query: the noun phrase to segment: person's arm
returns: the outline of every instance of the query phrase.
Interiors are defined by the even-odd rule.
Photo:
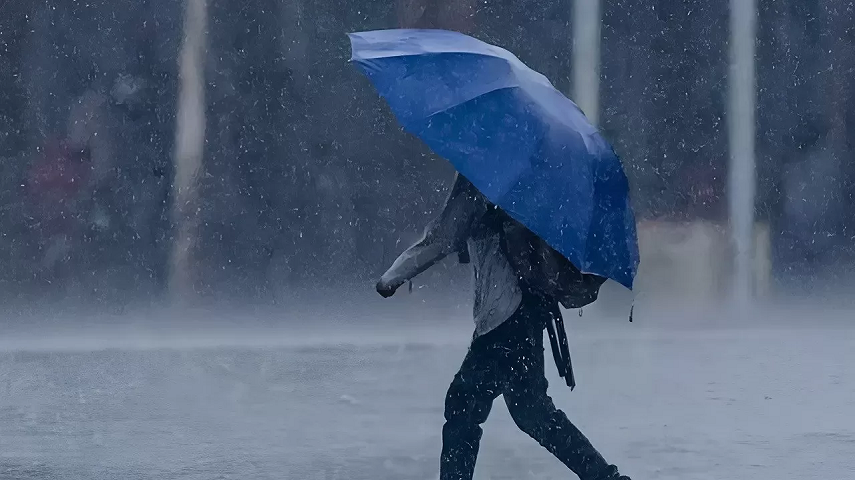
[[[423,238],[400,255],[377,283],[377,291],[385,297],[391,296],[397,288],[429,268],[447,256],[466,248],[466,243],[473,220],[479,209],[473,192],[474,188],[464,177],[458,175],[442,212],[426,228]]]

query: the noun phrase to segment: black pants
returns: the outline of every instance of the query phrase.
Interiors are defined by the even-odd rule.
[[[548,316],[560,311],[547,308],[530,299],[525,299],[523,304],[513,316],[494,330],[473,340],[469,350],[447,393],[445,405],[445,422],[442,433],[443,442],[440,473],[440,480],[472,480],[482,432],[481,425],[487,420],[493,402],[499,395],[503,395],[511,416],[518,427],[550,452],[583,480],[615,480],[619,478],[617,468],[608,464],[588,440],[553,403],[547,392],[548,383],[545,377],[543,333]]]

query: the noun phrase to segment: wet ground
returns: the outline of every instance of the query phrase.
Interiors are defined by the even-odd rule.
[[[344,479],[436,479],[444,391],[465,352],[468,325],[450,342],[415,331],[361,336],[358,341],[321,341],[325,336],[278,332],[209,341],[191,342],[204,334],[121,343],[119,335],[106,343],[74,341],[6,341],[0,349],[0,479]],[[628,324],[574,328],[571,341],[579,386],[572,394],[561,382],[549,361],[550,394],[604,454],[636,480],[843,479],[855,472],[855,367],[855,327],[839,323],[809,326],[679,328]],[[514,427],[500,399],[486,426],[477,479],[565,479],[574,477],[530,439]]]

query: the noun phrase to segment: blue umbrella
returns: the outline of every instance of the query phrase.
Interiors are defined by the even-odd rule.
[[[351,33],[352,61],[362,70],[391,108],[404,129],[422,139],[437,153],[447,159],[492,202],[498,205],[566,257],[583,272],[610,278],[631,289],[639,260],[635,221],[629,198],[628,181],[620,161],[610,145],[587,120],[577,105],[555,89],[547,78],[527,67],[510,52],[459,33],[449,31],[401,29]]]

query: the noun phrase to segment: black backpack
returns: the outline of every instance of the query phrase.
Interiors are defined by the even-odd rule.
[[[535,292],[555,298],[563,306],[568,309],[582,308],[596,301],[600,288],[607,278],[592,274],[583,273],[564,256],[523,225],[497,208],[489,215],[495,215],[491,221],[500,235],[503,250],[522,284]]]

